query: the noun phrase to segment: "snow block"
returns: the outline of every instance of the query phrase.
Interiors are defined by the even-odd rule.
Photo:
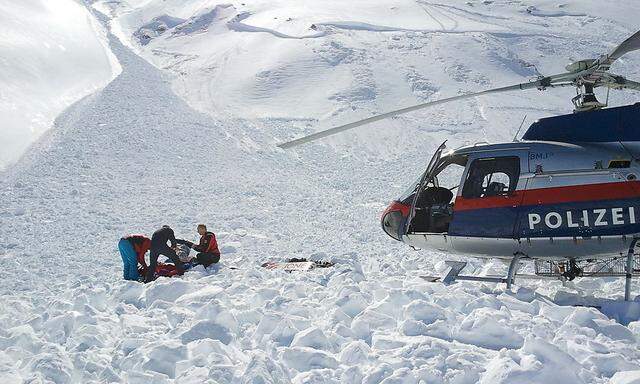
[[[62,384],[71,383],[73,371],[73,364],[68,358],[60,353],[51,353],[43,352],[35,357],[30,364],[30,369],[35,372],[39,372],[45,380],[56,384]]]
[[[281,356],[282,359],[288,367],[300,372],[308,371],[314,369],[328,368],[333,369],[338,367],[338,361],[329,353],[315,349],[306,347],[285,348]]]
[[[335,371],[328,369],[315,369],[308,371],[299,373],[292,379],[291,384],[343,384],[335,375]]]
[[[180,335],[180,340],[185,344],[197,340],[209,338],[209,339],[218,340],[225,344],[229,344],[233,339],[231,332],[227,328],[222,326],[211,320],[204,320],[196,323],[191,328]]]
[[[241,376],[240,383],[245,384],[276,384],[289,382],[289,377],[284,368],[275,361],[262,352],[254,353]]]
[[[191,284],[185,281],[178,279],[164,279],[162,278],[152,283],[146,285],[143,296],[145,300],[146,306],[149,306],[157,300],[161,300],[169,302],[175,302],[180,297],[189,292],[191,288]]]
[[[193,292],[187,293],[181,296],[175,300],[176,304],[179,304],[191,309],[200,308],[204,304],[214,299],[224,292],[224,290],[222,287],[215,285],[206,286]]]
[[[501,314],[497,311],[486,309],[477,309],[468,315],[462,322],[457,332],[454,332],[453,337],[458,341],[479,346],[490,349],[499,350],[503,348],[515,349],[523,346],[524,338],[516,332],[504,321],[500,321]]]
[[[199,320],[211,320],[235,333],[238,331],[238,322],[235,316],[221,304],[216,299],[206,304],[196,311],[194,319]]]
[[[603,334],[612,339],[613,340],[619,340],[634,341],[635,338],[632,332],[626,327],[617,323],[613,320],[611,320],[605,315],[594,308],[576,307],[571,315],[566,318],[566,323],[574,323],[582,327],[590,329],[597,334]]]
[[[344,313],[353,318],[364,310],[369,304],[365,297],[360,293],[351,293],[337,300],[336,304]]]
[[[351,329],[356,336],[370,344],[373,331],[395,330],[397,323],[395,319],[385,314],[367,309],[355,318],[352,323]]]
[[[438,320],[442,320],[446,319],[445,313],[443,308],[439,306],[423,300],[415,300],[403,307],[403,314],[404,318],[418,321],[423,323],[426,325],[430,324]]]
[[[164,374],[171,378],[175,378],[175,374],[176,362],[187,359],[188,355],[187,348],[174,342],[169,342],[171,343],[158,345],[151,349],[148,354],[148,360],[141,366],[145,370],[152,371]]]
[[[298,332],[293,339],[291,343],[291,347],[308,347],[321,350],[326,350],[330,349],[330,342],[323,332],[318,327],[312,327],[305,330]]]
[[[37,336],[31,326],[27,325],[21,325],[8,330],[8,337],[0,337],[0,350],[6,350],[12,347],[15,348],[19,347],[31,353],[37,353],[42,348],[43,342]]]
[[[557,347],[541,339],[529,337],[525,340],[522,349],[516,351],[510,350],[503,350],[489,362],[480,382],[482,384],[519,383],[584,383],[588,382],[583,377],[588,375],[581,365],[567,353],[562,351]]]
[[[339,360],[341,364],[350,365],[359,365],[368,362],[371,349],[366,343],[361,340],[357,340],[346,344],[341,351],[339,355]]]
[[[640,302],[636,301],[632,302],[614,301],[606,302],[601,305],[600,311],[608,317],[615,320],[621,324],[626,325],[632,322],[640,320]]]
[[[631,371],[617,372],[614,374],[608,384],[640,384],[640,369],[635,371]]]
[[[295,338],[299,331],[289,319],[283,318],[275,327],[268,337],[272,341],[281,346],[290,346]]]

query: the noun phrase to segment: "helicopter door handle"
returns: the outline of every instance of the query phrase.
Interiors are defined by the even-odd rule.
[[[520,175],[520,179],[528,179],[532,178],[536,176],[536,174],[532,172],[527,172],[525,173],[521,173]]]

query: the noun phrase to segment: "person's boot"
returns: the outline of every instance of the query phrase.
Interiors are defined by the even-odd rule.
[[[179,263],[175,263],[176,270],[178,275],[183,275],[185,271],[184,266],[185,265],[181,262],[177,262]]]
[[[148,283],[152,282],[154,279],[154,273],[149,273],[149,270],[145,276],[144,281],[145,284]]]

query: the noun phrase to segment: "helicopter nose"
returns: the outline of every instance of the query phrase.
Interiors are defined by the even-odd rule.
[[[386,209],[383,213],[381,219],[381,224],[383,229],[388,235],[396,240],[400,241],[403,233],[406,220],[409,214],[410,208],[409,206],[398,201],[393,201]]]

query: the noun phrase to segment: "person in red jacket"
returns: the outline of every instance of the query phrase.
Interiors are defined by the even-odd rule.
[[[118,245],[119,250],[123,261],[124,277],[125,280],[132,280],[136,281],[139,280],[138,263],[142,264],[146,269],[146,265],[144,257],[146,252],[150,249],[151,243],[150,239],[142,235],[129,235],[121,238]]]
[[[184,240],[178,240],[179,243],[185,244],[199,253],[196,256],[197,263],[207,267],[212,264],[219,262],[220,258],[220,253],[215,234],[212,232],[207,231],[207,228],[205,224],[198,224],[197,228],[198,232],[201,237],[199,243],[197,244]]]

